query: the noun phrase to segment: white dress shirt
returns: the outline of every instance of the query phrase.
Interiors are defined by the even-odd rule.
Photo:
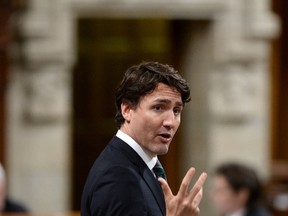
[[[151,171],[153,168],[156,164],[158,159],[157,156],[154,156],[154,157],[148,154],[135,140],[125,133],[123,131],[119,130],[118,130],[116,134],[116,136],[122,140],[126,143],[132,148],[136,151],[136,152],[143,160],[149,168]]]

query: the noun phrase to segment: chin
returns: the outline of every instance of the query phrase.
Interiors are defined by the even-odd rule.
[[[168,149],[162,149],[164,150],[159,150],[157,153],[157,155],[164,155],[168,153]]]

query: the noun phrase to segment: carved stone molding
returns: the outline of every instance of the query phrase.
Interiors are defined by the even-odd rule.
[[[247,67],[247,65],[259,64],[266,64],[267,56],[267,45],[270,38],[276,36],[278,29],[278,19],[271,13],[268,0],[189,0],[165,1],[161,0],[153,1],[142,1],[130,0],[122,1],[68,0],[56,1],[32,0],[30,3],[30,8],[23,18],[19,27],[25,40],[21,50],[25,56],[26,68],[28,72],[32,67],[39,77],[47,73],[47,64],[54,65],[62,65],[58,68],[63,71],[58,73],[61,78],[61,73],[68,74],[75,57],[74,44],[76,24],[74,22],[80,17],[155,17],[182,18],[194,20],[201,19],[209,19],[213,24],[214,45],[213,49],[214,57],[214,64],[211,70],[215,70],[215,76],[223,77],[229,85],[239,85],[236,95],[226,95],[231,93],[224,92],[222,87],[216,87],[216,94],[212,93],[211,107],[211,111],[218,119],[222,117],[237,118],[244,115],[252,114],[253,104],[248,103],[244,106],[240,99],[237,105],[237,98],[232,101],[227,97],[245,97],[253,99],[247,92],[254,85],[252,82],[250,87],[240,87],[241,83],[245,82],[247,74],[250,69],[253,74],[253,67]],[[63,115],[54,110],[46,109],[51,115],[47,113],[46,116]],[[68,105],[63,103],[59,109],[69,111]],[[63,101],[69,99],[62,96],[67,94],[55,94],[54,97],[62,97]],[[32,94],[28,97],[34,97],[32,101],[38,100],[36,96]],[[215,79],[211,79],[212,86],[217,86],[217,83],[213,83]],[[39,104],[44,103],[43,100],[49,97],[42,97]],[[244,70],[246,74],[240,75]],[[55,98],[54,101],[61,100]],[[68,78],[65,82],[69,82]],[[66,91],[63,87],[62,91]]]
[[[62,65],[53,64],[49,65],[49,64],[41,67],[41,71],[35,71],[27,73],[26,77],[25,88],[26,97],[24,111],[26,122],[35,123],[41,123],[62,122],[66,119],[68,114],[66,106],[66,102],[69,98],[68,86],[69,82],[67,74],[63,68],[61,67]]]
[[[219,70],[214,72],[212,75],[211,80],[210,106],[213,112],[214,120],[219,121],[219,120],[228,123],[242,123],[248,121],[255,116],[256,112],[257,102],[258,95],[257,94],[257,84],[256,82],[257,78],[255,73],[251,72],[252,70],[249,65],[233,63],[229,65],[227,63],[224,68],[219,67]]]

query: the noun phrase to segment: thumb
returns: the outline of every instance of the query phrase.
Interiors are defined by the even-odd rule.
[[[167,181],[160,177],[159,179],[158,177],[158,181],[160,182],[165,198],[168,198],[172,196],[173,195],[171,190],[167,182]]]

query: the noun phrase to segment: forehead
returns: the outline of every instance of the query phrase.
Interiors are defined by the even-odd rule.
[[[153,91],[145,96],[143,97],[151,97],[149,98],[158,97],[164,97],[176,99],[181,101],[181,95],[179,91],[175,88],[162,83],[159,83]]]

